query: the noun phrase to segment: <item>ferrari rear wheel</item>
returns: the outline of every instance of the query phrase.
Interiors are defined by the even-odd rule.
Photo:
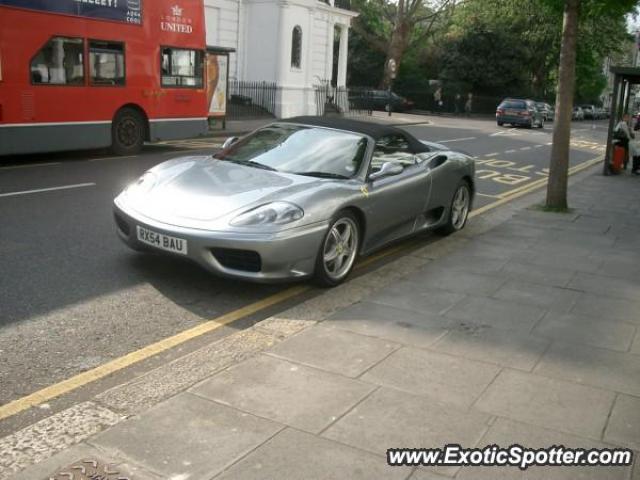
[[[462,230],[466,224],[471,205],[471,191],[468,182],[463,180],[458,186],[453,197],[448,216],[447,223],[437,231],[445,236],[446,235]]]
[[[352,269],[359,250],[360,238],[359,224],[355,216],[349,211],[338,212],[332,221],[329,229],[324,238],[317,256],[315,270],[315,281],[323,287],[332,287],[341,283],[348,275]]]

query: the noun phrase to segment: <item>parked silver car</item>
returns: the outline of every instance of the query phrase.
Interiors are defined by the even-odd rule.
[[[537,102],[536,105],[539,111],[541,111],[545,122],[553,122],[555,118],[555,111],[553,107],[549,104],[544,102]]]
[[[134,249],[169,253],[190,259],[216,274],[262,282],[311,277],[326,286],[336,285],[347,277],[358,255],[366,255],[397,239],[426,230],[438,230],[448,235],[465,227],[474,196],[474,160],[466,154],[452,151],[441,145],[420,141],[406,132],[392,127],[338,118],[301,117],[265,126],[240,140],[230,139],[219,153],[209,156],[193,156],[177,158],[155,166],[114,199],[115,219],[119,237]]]
[[[602,115],[601,109],[592,104],[587,104],[580,106],[584,112],[584,118],[590,120],[599,120],[605,117]]]
[[[573,108],[572,116],[572,120],[575,120],[580,121],[585,120],[585,114],[584,110],[580,107],[577,106]]]

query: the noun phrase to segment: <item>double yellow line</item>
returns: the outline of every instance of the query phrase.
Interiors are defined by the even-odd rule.
[[[241,319],[260,312],[268,308],[282,303],[312,290],[307,284],[288,288],[282,291],[198,325],[172,336],[151,344],[92,369],[0,406],[0,420],[13,416],[31,407],[39,405],[96,381],[179,345]],[[403,244],[389,248],[358,263],[354,269],[360,270],[377,261],[407,249],[411,245]]]
[[[477,209],[470,213],[470,218],[472,218],[495,208],[534,191],[546,185],[548,181],[548,177],[545,177],[530,183],[523,186],[506,192],[499,195],[499,200]],[[603,161],[604,157],[597,157],[570,168],[569,171],[569,175],[575,174]]]
[[[92,382],[96,381],[183,343],[189,340],[213,331],[221,327],[297,296],[310,289],[306,286],[296,286],[270,296],[264,299],[228,313],[209,321],[204,322],[194,327],[149,345],[92,369],[74,376],[26,396],[13,401],[0,407],[0,420],[10,417],[27,409],[68,393]]]
[[[33,393],[0,406],[0,421],[38,405],[71,392],[93,382],[103,378],[195,338],[211,332],[224,326],[311,291],[311,287],[305,285],[291,287],[268,297],[230,312],[130,353],[87,371],[74,376]],[[546,184],[548,179],[545,178],[509,192],[501,199],[472,212],[469,217],[474,217],[494,208],[526,194]],[[356,270],[361,269],[381,259],[406,250],[414,245],[405,243],[387,249],[358,263]],[[585,162],[569,170],[569,174],[573,174],[585,169],[601,161],[602,157]]]

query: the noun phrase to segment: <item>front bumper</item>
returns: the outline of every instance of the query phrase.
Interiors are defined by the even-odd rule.
[[[211,231],[180,227],[166,224],[147,218],[119,203],[114,203],[114,211],[118,235],[127,245],[136,250],[147,250],[190,259],[209,271],[222,276],[231,277],[257,282],[272,282],[306,278],[314,274],[316,256],[329,225],[327,221],[274,233],[259,233],[251,234],[235,232]],[[183,239],[187,241],[187,255],[171,253],[139,241],[137,237],[137,225],[159,233]],[[230,265],[228,255],[222,256],[220,252],[229,252],[237,258],[238,252],[245,252],[251,262],[235,261]]]

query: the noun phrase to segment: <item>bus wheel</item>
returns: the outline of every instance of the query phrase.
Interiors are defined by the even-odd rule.
[[[143,146],[145,135],[145,123],[141,114],[135,110],[130,108],[124,108],[118,112],[112,124],[112,149],[116,155],[130,155],[139,153]]]

